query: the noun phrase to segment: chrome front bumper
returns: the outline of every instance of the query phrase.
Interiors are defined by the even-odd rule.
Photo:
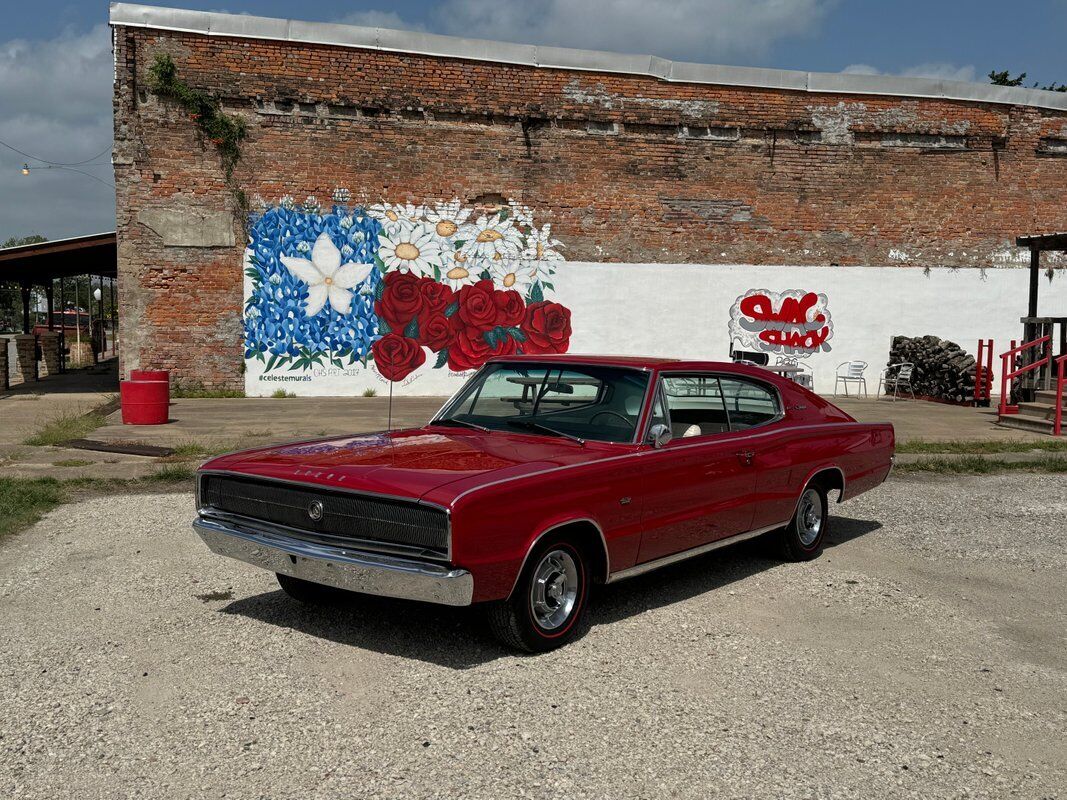
[[[350,591],[457,606],[471,605],[473,592],[473,577],[468,571],[427,562],[358,550],[353,550],[307,542],[267,529],[201,516],[193,522],[194,529],[212,551],[274,572]]]

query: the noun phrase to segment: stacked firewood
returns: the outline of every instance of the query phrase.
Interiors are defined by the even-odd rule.
[[[973,397],[976,371],[976,360],[956,343],[933,336],[909,337],[897,336],[892,339],[889,364],[893,365],[908,362],[915,364],[911,379],[911,385],[916,396],[924,396],[959,403],[971,401]],[[897,370],[893,370],[890,374],[895,374]]]

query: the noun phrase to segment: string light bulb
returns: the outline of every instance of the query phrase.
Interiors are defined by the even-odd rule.
[[[21,170],[23,175],[29,175],[30,173],[30,169],[28,165],[25,162]]]

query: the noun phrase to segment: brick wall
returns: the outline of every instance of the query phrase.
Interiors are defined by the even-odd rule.
[[[170,53],[184,81],[222,97],[227,110],[244,116],[250,128],[233,184],[248,196],[328,199],[335,187],[347,187],[355,199],[424,202],[459,197],[468,205],[506,197],[524,202],[564,242],[568,260],[822,265],[993,266],[1012,264],[1011,239],[1020,232],[1067,229],[1063,190],[1067,182],[1067,114],[1022,106],[667,83],[648,77],[534,68],[327,46],[216,37],[116,26],[115,122],[123,368],[170,368],[179,380],[240,389],[243,213],[225,181],[215,149],[180,110],[147,92],[147,71],[156,53]],[[141,211],[156,208],[232,213],[236,245],[229,247],[174,247],[136,219]]]

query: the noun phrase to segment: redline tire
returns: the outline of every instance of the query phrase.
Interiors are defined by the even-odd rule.
[[[812,482],[805,487],[798,501],[796,509],[790,524],[777,533],[779,553],[784,560],[796,562],[812,560],[820,555],[830,526],[828,497],[826,488],[820,482]]]
[[[589,592],[589,559],[583,549],[565,538],[554,539],[539,543],[531,553],[510,598],[491,604],[487,612],[489,626],[495,637],[508,647],[531,653],[546,652],[560,647],[576,638],[582,632]]]

